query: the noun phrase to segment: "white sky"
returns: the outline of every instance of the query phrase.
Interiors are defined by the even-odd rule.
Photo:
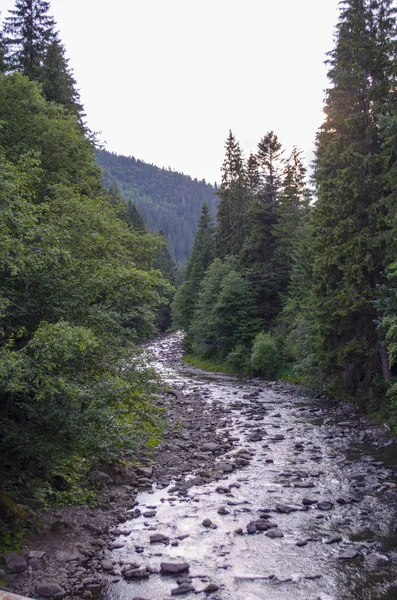
[[[323,119],[322,109],[326,79],[325,53],[333,47],[333,31],[338,15],[338,0],[111,0],[51,0],[51,11],[56,21],[80,90],[90,128],[99,132],[108,150],[174,169],[210,182],[219,181],[225,141],[230,127],[246,152],[255,149],[258,142],[268,130],[273,129],[288,152],[296,144],[310,160],[316,131]],[[0,0],[0,9],[3,18],[14,4],[13,0]]]

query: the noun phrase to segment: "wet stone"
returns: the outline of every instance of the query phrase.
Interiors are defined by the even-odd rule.
[[[177,574],[184,573],[189,571],[190,567],[189,563],[181,562],[162,562],[160,566],[160,569],[161,573],[166,574]]]
[[[325,544],[329,545],[342,542],[343,538],[340,536],[333,536],[325,541]]]
[[[317,503],[317,507],[319,510],[326,511],[332,510],[333,506],[334,506],[332,502],[326,501],[322,501],[324,502],[319,502]]]
[[[358,551],[354,549],[347,549],[341,553],[337,558],[340,560],[349,560],[354,559],[360,555]]]
[[[25,559],[15,552],[9,552],[4,555],[4,559],[6,564],[7,569],[12,573],[17,573],[25,571],[29,567]]]
[[[170,537],[163,534],[157,533],[156,534],[150,535],[150,543],[152,544],[157,543],[161,543],[168,542]]]
[[[67,594],[65,592],[57,582],[41,582],[36,588],[36,594],[46,597],[61,597]]]
[[[132,579],[139,579],[148,578],[150,574],[150,572],[145,568],[137,568],[139,569],[134,569],[126,571],[123,574],[125,578]]]
[[[195,592],[196,591],[194,587],[189,583],[182,583],[182,584],[178,586],[178,587],[171,590],[171,595],[175,596],[176,595],[182,595],[187,594],[191,592]]]
[[[271,529],[265,533],[266,536],[272,539],[283,538],[284,536],[284,535],[280,530],[276,529]]]

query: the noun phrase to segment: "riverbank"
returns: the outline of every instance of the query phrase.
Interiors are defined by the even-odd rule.
[[[163,600],[177,589],[190,600],[198,590],[211,599],[286,598],[294,597],[298,600],[315,597],[366,600],[394,598],[387,595],[397,576],[394,558],[397,493],[396,454],[393,441],[382,438],[382,431],[352,413],[344,404],[308,400],[295,385],[245,380],[219,374],[209,376],[193,368],[181,365],[181,336],[172,335],[151,345],[156,366],[172,391],[158,398],[158,406],[166,410],[167,427],[161,444],[133,470],[104,467],[98,474],[100,508],[74,507],[48,512],[36,511],[43,527],[28,542],[14,566],[21,571],[6,575],[10,590],[35,598],[122,600],[136,598]],[[184,564],[181,573],[165,573],[161,563]],[[346,587],[346,593],[337,588],[340,579]]]

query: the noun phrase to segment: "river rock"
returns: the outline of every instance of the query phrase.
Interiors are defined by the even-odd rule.
[[[125,578],[130,579],[137,579],[148,578],[150,574],[150,572],[145,568],[137,568],[139,569],[134,569],[126,571],[123,574]]]
[[[278,529],[271,529],[264,534],[271,539],[282,538],[284,537],[284,534]]]
[[[213,583],[210,583],[202,590],[204,593],[209,594],[219,590],[219,586]]]
[[[333,506],[334,506],[332,502],[326,501],[322,501],[324,502],[319,502],[317,503],[317,507],[319,510],[326,511],[332,510]]]
[[[4,558],[6,565],[7,569],[12,573],[17,573],[25,571],[29,567],[25,559],[15,552],[4,553]]]
[[[169,540],[169,536],[159,533],[155,533],[157,534],[150,535],[150,542],[151,544],[156,543],[168,542]]]
[[[50,582],[43,582],[37,585],[36,590],[36,594],[46,597],[63,597],[66,593],[57,582],[48,581]]]
[[[114,570],[113,569],[113,563],[109,560],[102,560],[101,562],[101,566],[103,570],[108,571]]]
[[[325,541],[325,544],[330,545],[335,543],[339,543],[344,539],[340,536],[333,536]]]
[[[219,445],[213,442],[207,442],[201,446],[201,450],[204,452],[213,452],[219,449]]]
[[[75,560],[79,560],[81,558],[81,554],[76,550],[71,550],[73,551],[57,551],[55,554],[55,559],[59,562],[70,562]]]
[[[57,520],[52,523],[51,527],[51,531],[57,533],[64,534],[71,533],[73,530],[73,526],[68,523],[64,521],[58,520]]]
[[[318,501],[317,499],[303,498],[302,500],[302,504],[305,506],[310,506],[318,503]]]
[[[284,514],[289,514],[298,510],[301,510],[301,508],[293,505],[289,505],[281,503],[277,503],[276,506],[276,510],[281,513]]]
[[[352,548],[351,549],[347,549],[340,554],[337,558],[340,560],[348,560],[353,559],[359,556],[359,552]]]
[[[112,483],[112,480],[110,476],[103,472],[99,471],[91,471],[88,476],[88,478],[91,482],[95,483],[99,483],[106,484],[108,485]]]
[[[164,574],[178,574],[188,572],[190,568],[190,564],[189,563],[181,562],[162,562],[160,566],[160,572]]]
[[[137,470],[138,474],[144,477],[150,478],[153,474],[153,467],[139,467],[141,468],[137,468]]]
[[[181,595],[196,591],[194,587],[189,583],[186,582],[179,585],[178,587],[171,590],[171,595]]]
[[[224,516],[230,514],[230,512],[224,507],[220,507],[217,512],[218,512],[219,515]]]

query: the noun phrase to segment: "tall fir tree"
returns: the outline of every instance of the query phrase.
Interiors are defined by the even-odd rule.
[[[222,180],[218,192],[220,200],[217,213],[217,222],[215,238],[215,246],[216,256],[222,258],[228,255],[237,254],[242,248],[246,230],[246,219],[247,185],[245,168],[243,156],[240,145],[231,131],[229,131],[229,135],[225,145],[225,158],[222,167]]]
[[[48,46],[56,40],[55,24],[54,20],[49,14],[50,4],[44,0],[16,0],[14,9],[9,11],[10,15],[5,20],[4,31],[6,35],[5,41],[9,49],[9,64],[11,69],[20,71],[32,79],[40,79]]]
[[[203,280],[206,271],[214,259],[213,241],[214,235],[214,228],[208,206],[205,202],[202,209],[194,242],[187,264],[185,274],[185,280],[176,292],[172,308],[174,327],[180,328],[188,330],[195,310],[201,281]]]
[[[264,319],[266,327],[270,326],[281,308],[281,302],[279,294],[279,272],[276,267],[276,239],[274,229],[277,219],[277,200],[281,182],[282,156],[283,152],[282,147],[275,133],[270,131],[263,137],[258,145],[258,153],[255,159],[251,158],[249,168],[250,194],[247,212],[248,233],[241,254],[241,263],[256,298],[258,309],[258,316]]]
[[[387,378],[390,374],[385,349],[379,342],[375,324],[376,315],[374,304],[377,288],[382,281],[385,268],[387,222],[382,150],[383,142],[379,120],[388,110],[393,97],[397,65],[396,56],[396,25],[391,1],[345,0],[342,5],[337,32],[336,46],[329,56],[329,78],[332,86],[327,93],[325,109],[326,118],[318,134],[315,173],[318,197],[312,218],[315,308],[322,348],[321,363],[334,383],[353,394],[367,391],[373,375],[380,372]]]
[[[296,238],[300,230],[299,223],[305,214],[305,210],[309,202],[310,194],[305,182],[306,170],[301,158],[301,153],[295,146],[292,152],[285,164],[283,172],[280,190],[276,200],[276,215],[277,219],[274,227],[274,231],[276,247],[275,251],[276,267],[279,273],[279,293],[285,295],[287,291],[288,287]]]
[[[81,116],[83,109],[80,100],[79,94],[76,88],[76,82],[69,68],[69,62],[65,55],[65,49],[56,36],[55,38],[47,47],[40,70],[40,74],[39,78],[43,85],[43,91],[47,101],[55,102],[64,106],[70,110],[74,111],[76,115]]]

